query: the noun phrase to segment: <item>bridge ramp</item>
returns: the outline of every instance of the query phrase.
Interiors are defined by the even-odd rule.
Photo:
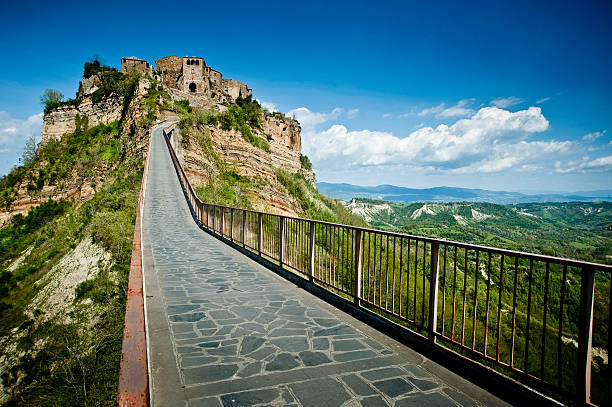
[[[257,405],[322,407],[327,406],[482,406],[506,404],[485,391],[301,289],[199,229],[191,216],[159,128],[154,130],[143,220],[143,248],[152,404],[158,406],[246,406]]]

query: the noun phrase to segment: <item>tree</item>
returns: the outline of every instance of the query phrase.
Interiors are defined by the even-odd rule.
[[[64,96],[59,90],[53,89],[48,89],[40,96],[40,101],[44,108],[44,114],[50,113],[54,109],[60,106],[64,97]]]
[[[26,141],[22,157],[23,157],[24,166],[25,165],[29,165],[33,160],[36,154],[37,148],[36,138],[34,136],[30,136]]]
[[[64,97],[64,96],[59,90],[53,89],[48,89],[41,95],[40,100],[42,106],[45,107],[49,104],[56,104],[60,102],[61,102]]]

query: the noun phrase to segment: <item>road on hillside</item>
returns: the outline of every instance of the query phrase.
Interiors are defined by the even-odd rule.
[[[507,405],[499,399],[297,287],[198,228],[190,214],[159,125],[153,132],[143,220],[143,250],[152,406],[237,406],[258,405],[322,407],[327,406],[444,406]]]

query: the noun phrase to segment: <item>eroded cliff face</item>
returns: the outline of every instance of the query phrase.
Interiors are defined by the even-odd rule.
[[[237,130],[224,130],[216,126],[195,127],[190,130],[194,133],[183,145],[183,166],[190,181],[196,188],[216,183],[223,169],[228,169],[250,180],[250,185],[239,192],[247,195],[251,206],[256,210],[293,216],[297,216],[300,205],[290,193],[279,183],[275,172],[279,167],[293,173],[301,172],[309,179],[314,180],[314,174],[310,171],[302,170],[300,162],[300,152],[289,148],[280,140],[269,138],[270,153],[247,142]]]
[[[60,107],[52,112],[44,116],[42,131],[42,144],[46,143],[50,140],[60,140],[64,134],[74,132],[76,125],[76,116],[88,118],[89,126],[94,126],[101,123],[106,124],[121,119],[123,104],[123,97],[117,97],[109,98],[98,103],[94,104],[91,97],[86,97],[79,105]]]

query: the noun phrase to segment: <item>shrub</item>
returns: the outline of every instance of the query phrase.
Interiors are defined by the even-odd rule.
[[[95,59],[90,62],[85,62],[84,67],[84,72],[83,77],[88,78],[92,76],[101,72],[115,72],[118,70],[109,66],[103,65],[99,60]]]
[[[200,125],[215,125],[217,124],[219,119],[218,118],[216,113],[212,110],[200,110],[195,113],[194,118],[196,123]]]
[[[189,100],[184,99],[184,100],[177,101],[175,102],[175,106],[182,111],[186,111],[187,113],[191,113],[193,109],[192,108],[190,105]]]
[[[312,164],[307,155],[300,154],[300,159],[301,167],[304,169],[308,170],[312,170]]]

